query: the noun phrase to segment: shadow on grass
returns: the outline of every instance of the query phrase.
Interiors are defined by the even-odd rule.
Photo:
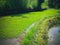
[[[16,16],[21,16],[25,18],[27,18],[21,14],[26,14],[32,12],[37,12],[46,10],[47,9],[35,10],[25,9],[27,10],[13,10],[5,11],[7,10],[0,12],[0,17],[8,16],[12,16],[12,17]],[[19,15],[19,14],[20,14],[21,15]]]
[[[0,17],[7,16],[22,16],[17,14],[23,14],[30,13],[28,11],[24,11],[14,10],[9,11],[11,10],[7,11],[4,11],[0,12]]]

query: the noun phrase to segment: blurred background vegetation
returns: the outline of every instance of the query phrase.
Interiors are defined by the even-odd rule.
[[[60,0],[0,0],[0,15],[1,13],[5,13],[8,12],[6,13],[13,12],[21,12],[32,11],[36,11],[46,8],[44,9],[50,8],[54,8],[59,9],[60,7],[60,2],[59,4]]]

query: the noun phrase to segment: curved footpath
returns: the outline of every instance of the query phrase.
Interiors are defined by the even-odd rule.
[[[27,33],[28,31],[29,33],[29,31],[35,24],[35,22],[31,24],[25,31],[20,34],[18,38],[14,38],[8,39],[0,39],[0,45],[22,45],[20,44],[22,40],[25,36]]]

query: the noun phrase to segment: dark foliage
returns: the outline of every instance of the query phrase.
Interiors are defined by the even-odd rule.
[[[48,0],[48,5],[51,9],[52,8],[60,9],[60,0]]]
[[[41,10],[41,8],[42,10],[41,5],[44,1],[45,0],[38,0],[37,10]]]
[[[22,13],[34,11],[38,11],[41,10],[41,3],[45,2],[43,1],[45,0],[1,0],[0,3],[0,15],[5,15],[17,13]]]

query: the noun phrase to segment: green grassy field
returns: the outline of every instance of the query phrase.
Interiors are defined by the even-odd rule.
[[[32,12],[24,14],[16,14],[16,15],[12,17],[13,16],[8,16],[0,17],[0,38],[13,38],[19,36],[19,34],[21,34],[25,29],[26,31],[26,28],[34,22],[42,18],[43,17],[50,15],[51,16],[56,14],[59,10],[51,9],[43,11],[39,12]]]
[[[39,21],[36,23],[36,25],[34,27],[32,27],[32,29],[26,34],[26,37],[22,41],[21,45],[42,45],[43,44],[43,42],[46,43],[40,38],[41,37],[41,33],[39,33],[40,31],[38,28],[40,27],[40,25],[43,26],[42,24],[43,22],[45,23],[44,20],[45,20],[45,18],[47,18],[47,20],[52,17],[55,17],[59,11],[59,10],[52,10],[52,9],[51,10],[47,10],[42,12],[42,15]],[[38,27],[36,27],[37,25],[39,25]],[[43,27],[40,28],[44,29]],[[37,23],[40,22],[39,24]],[[41,24],[39,25],[39,24]],[[44,34],[44,33],[43,33]]]
[[[35,21],[39,19],[41,15],[41,13],[40,11],[38,16],[37,13],[33,12],[32,13],[22,14],[22,17],[21,15],[20,17],[21,14],[17,14],[17,16],[12,16],[14,17],[8,16],[0,17],[0,38],[9,38],[16,37],[22,32],[25,30],[26,30],[27,27]]]

